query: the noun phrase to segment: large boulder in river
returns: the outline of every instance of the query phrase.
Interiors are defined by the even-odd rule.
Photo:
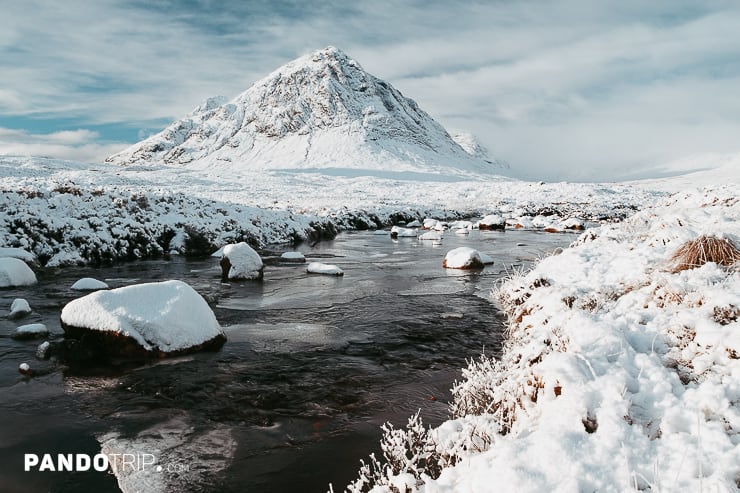
[[[62,310],[61,324],[66,336],[82,340],[88,350],[99,351],[101,359],[113,357],[164,357],[204,350],[218,349],[227,339],[208,303],[191,287],[182,281],[173,280],[163,282],[134,285],[106,291],[98,291],[68,303]]]
[[[480,269],[484,268],[484,263],[480,253],[474,249],[466,247],[460,247],[449,251],[446,255],[443,261],[443,267],[450,269]]]
[[[223,249],[220,263],[222,270],[222,278],[224,281],[231,280],[262,280],[264,265],[261,258],[258,253],[254,250],[245,242],[239,243],[226,245]]]
[[[493,215],[488,215],[483,218],[477,223],[479,230],[504,230],[506,223],[505,219],[501,215],[491,214]]]
[[[29,266],[22,260],[12,257],[0,257],[0,288],[5,287],[23,286],[32,285],[37,282],[36,276]]]

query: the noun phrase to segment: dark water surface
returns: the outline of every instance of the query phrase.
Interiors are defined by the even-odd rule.
[[[499,352],[504,320],[489,300],[490,288],[513,265],[527,265],[538,256],[570,242],[574,236],[522,231],[474,232],[469,237],[446,233],[442,246],[362,232],[341,234],[333,241],[298,247],[308,258],[338,265],[346,272],[343,278],[305,274],[305,265],[279,262],[279,250],[266,253],[265,281],[221,284],[217,259],[144,261],[105,268],[73,268],[41,270],[38,286],[0,290],[0,309],[7,310],[14,298],[26,298],[35,312],[18,322],[0,318],[0,492],[120,491],[115,477],[108,473],[23,472],[23,453],[98,453],[104,441],[115,451],[157,453],[160,463],[171,465],[160,483],[139,485],[144,492],[166,486],[182,491],[279,492],[288,491],[325,492],[330,481],[338,492],[357,475],[360,460],[379,448],[380,425],[388,420],[400,427],[418,409],[427,425],[446,420],[449,389],[468,359],[486,351]],[[87,369],[83,372],[62,371],[51,362],[38,360],[33,356],[40,341],[17,341],[8,337],[18,325],[42,321],[53,332],[52,339],[62,338],[58,315],[66,303],[82,294],[68,288],[80,277],[104,278],[113,288],[140,282],[180,279],[189,283],[210,302],[229,339],[221,350],[146,364]],[[492,256],[496,263],[475,274],[441,268],[443,254],[456,246],[471,246]],[[29,379],[16,372],[22,361],[48,374]]]

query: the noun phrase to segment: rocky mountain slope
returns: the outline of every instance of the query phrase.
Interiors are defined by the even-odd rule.
[[[329,47],[290,62],[254,84],[247,90],[230,101],[220,98],[210,98],[188,115],[159,133],[108,158],[107,162],[124,165],[166,163],[199,169],[230,168],[234,170],[338,170],[345,169],[379,175],[407,172],[461,175],[500,173],[503,166],[487,156],[483,149],[470,136],[456,140],[412,100],[404,96],[391,85],[365,72],[357,62],[338,49]]]

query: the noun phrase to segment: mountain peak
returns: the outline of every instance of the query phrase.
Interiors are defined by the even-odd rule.
[[[435,121],[412,100],[404,96],[390,84],[364,71],[356,61],[336,47],[329,46],[298,58],[282,66],[230,101],[211,97],[184,118],[174,123],[160,133],[105,160],[125,165],[160,162],[198,167],[225,166],[265,169],[342,168],[434,172],[459,171],[493,173],[497,167],[492,161],[467,152]]]

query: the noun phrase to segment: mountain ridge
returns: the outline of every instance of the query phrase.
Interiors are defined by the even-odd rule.
[[[327,47],[287,63],[261,79],[230,101],[222,97],[209,98],[183,118],[174,122],[162,131],[106,159],[110,163],[125,165],[162,163],[204,169],[231,165],[235,169],[255,169],[272,170],[342,168],[382,171],[402,171],[461,174],[495,174],[506,166],[488,157],[482,147],[467,135],[463,144],[473,152],[466,151],[447,131],[412,100],[386,82],[364,71],[356,61],[337,48]]]

